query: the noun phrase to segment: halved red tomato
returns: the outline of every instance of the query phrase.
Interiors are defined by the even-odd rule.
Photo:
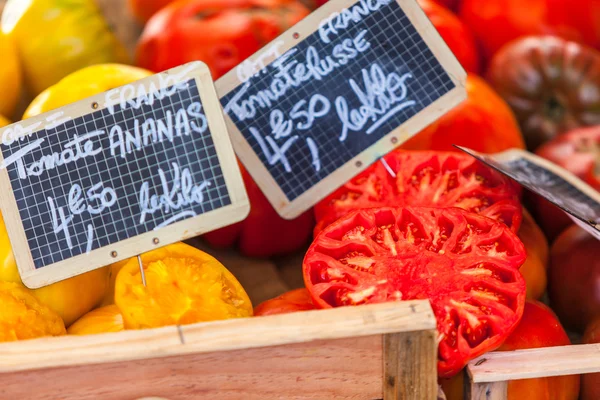
[[[275,298],[264,301],[254,308],[254,316],[260,316],[289,313],[299,311],[311,310],[316,308],[308,291],[304,287],[286,292]]]
[[[326,226],[352,210],[376,207],[409,205],[435,207],[459,207],[503,222],[514,231],[518,231],[522,218],[522,208],[520,204],[520,190],[517,185],[507,178],[468,155],[456,152],[418,151],[395,150],[384,157],[387,166],[381,162],[377,162],[320,202],[314,207],[317,224],[314,230],[315,235]]]
[[[303,264],[303,275],[306,286],[317,308],[325,308],[400,300],[429,299],[436,317],[439,336],[438,361],[438,374],[442,377],[450,377],[457,373],[472,359],[501,345],[516,326],[522,316],[526,293],[525,282],[519,270],[526,258],[526,250],[519,238],[502,223],[458,208],[384,207],[353,211],[326,228],[319,234],[307,252]]]

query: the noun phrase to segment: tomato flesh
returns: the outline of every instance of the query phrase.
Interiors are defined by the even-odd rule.
[[[326,226],[352,210],[375,207],[408,205],[438,207],[459,207],[503,222],[514,231],[518,231],[522,217],[519,188],[512,181],[481,163],[469,155],[451,152],[396,150],[383,157],[387,165],[377,162],[323,200],[315,206],[315,215],[318,223],[314,231],[315,235]]]
[[[303,264],[304,281],[316,307],[324,308],[401,300],[429,299],[437,319],[439,337],[438,372],[441,377],[449,377],[459,372],[469,360],[498,347],[515,327],[522,314],[525,300],[526,286],[519,269],[527,257],[524,246],[517,236],[502,223],[456,208],[407,207],[389,207],[355,210],[328,226],[318,235],[306,254]]]

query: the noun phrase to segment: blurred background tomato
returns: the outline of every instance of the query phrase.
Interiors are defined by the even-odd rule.
[[[179,0],[168,5],[153,16],[146,24],[137,48],[137,64],[143,67],[158,72],[195,60],[201,60],[209,66],[213,79],[217,79],[309,14],[310,10],[301,3],[294,0]]]
[[[418,150],[434,149],[432,150],[460,151],[453,146],[455,144],[465,146],[477,151],[493,153],[512,148],[525,148],[525,144],[515,117],[510,108],[502,98],[479,76],[471,74],[467,76],[466,88],[468,98],[462,103],[433,123],[401,146],[405,149]]]
[[[530,35],[551,34],[596,47],[600,47],[600,3],[596,0],[462,0],[460,7],[459,14],[465,23],[472,29],[480,43],[485,57],[489,60],[503,45],[514,39]]]

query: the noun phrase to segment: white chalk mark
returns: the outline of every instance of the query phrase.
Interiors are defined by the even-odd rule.
[[[389,174],[394,178],[396,178],[397,175],[396,174],[389,165],[386,160],[382,157],[380,160],[380,161],[383,165]]]
[[[0,169],[4,169],[18,160],[20,160],[24,155],[37,148],[40,147],[42,142],[44,142],[44,138],[40,138],[31,143],[12,154],[4,159],[0,165]],[[26,175],[22,176],[19,174],[21,178],[25,179]]]
[[[66,116],[68,117],[61,118],[59,118],[63,116],[64,112],[59,111],[47,117],[46,120],[49,123],[45,125],[43,129],[49,130],[61,125],[72,119],[73,118]]]
[[[318,148],[316,144],[312,138],[308,137],[306,140],[308,146],[311,153],[312,159],[312,164],[316,172],[319,172],[321,168],[321,163],[320,161]]]
[[[263,138],[256,128],[250,127],[249,129],[254,138],[256,139],[262,151],[270,165],[274,165],[279,161],[283,166],[287,173],[291,172],[291,168],[288,160],[285,154],[291,146],[299,137],[298,135],[291,137],[280,147],[278,145],[270,136]],[[270,151],[268,147],[267,142],[271,149]]]
[[[177,214],[169,218],[156,226],[153,230],[156,230],[169,225],[172,223],[184,218],[196,216],[196,213],[193,211],[184,211],[182,212]]]
[[[87,236],[87,240],[86,253],[89,253],[92,249],[94,234],[94,229],[92,224],[88,224]]]
[[[416,104],[416,102],[412,100],[400,104],[393,108],[380,118],[372,125],[367,129],[366,134],[370,134],[378,128],[390,118],[400,111],[408,107],[412,106]]]

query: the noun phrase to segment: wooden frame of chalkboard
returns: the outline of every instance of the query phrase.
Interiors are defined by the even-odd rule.
[[[201,114],[205,116],[202,134],[195,134],[202,130],[196,125],[187,124],[188,128],[197,130],[186,134],[203,139],[192,139],[194,149],[198,140],[210,140],[211,150],[206,152],[216,166],[215,156],[220,167],[219,180],[219,196],[223,193],[228,194],[227,202],[221,201],[219,206],[212,206],[205,212],[189,211],[185,218],[174,218],[162,225],[157,224],[153,230],[140,228],[141,233],[101,246],[47,265],[36,266],[15,195],[8,169],[5,165],[4,149],[0,154],[0,205],[22,281],[30,288],[38,288],[142,253],[151,249],[187,239],[242,220],[248,215],[250,207],[238,164],[230,141],[220,105],[208,67],[201,62],[193,62],[114,89],[0,129],[1,147],[10,149],[10,144],[28,143],[26,135],[46,134],[60,124],[60,120],[71,121],[78,127],[77,122],[92,114],[109,108],[128,111],[126,104],[132,104],[141,99],[150,99],[142,107],[149,107],[152,113],[161,108],[164,116],[162,99],[167,98],[177,92],[180,100],[173,100],[173,107],[184,107],[181,94],[175,90],[169,91],[176,87],[194,88],[194,99],[199,96],[200,106],[194,109],[196,115]],[[171,162],[170,154],[185,151],[180,148],[168,149],[165,144],[159,151],[154,151],[156,139],[147,145],[144,138],[144,149],[137,153],[135,148],[133,154],[143,154],[143,165],[133,164],[141,169],[145,167],[149,169],[153,162]],[[158,201],[168,201],[155,193],[156,199],[148,202],[149,218],[154,222],[154,213],[159,205]],[[191,152],[187,155],[196,163],[189,167],[194,175],[200,168],[200,162],[191,156],[198,156],[199,152]],[[134,119],[148,116],[138,103],[139,108],[131,110]],[[35,192],[25,199],[25,203],[40,204],[33,199]],[[186,131],[178,131],[179,121],[173,131],[181,137],[185,137]],[[106,125],[106,137],[111,119],[101,114]],[[181,184],[172,184],[181,187],[185,186],[185,169],[181,176]],[[79,133],[66,125],[63,132]],[[161,205],[159,218],[165,214]],[[186,196],[197,196],[191,190]],[[214,165],[210,164],[210,171],[207,176],[212,173]],[[146,180],[156,178],[147,176],[140,179]],[[144,209],[140,199],[137,207]],[[142,190],[134,195],[140,198]],[[171,202],[172,214],[176,211]],[[168,171],[169,176],[175,176],[172,171]],[[146,148],[151,149],[149,157]],[[78,193],[85,193],[86,187]],[[137,190],[137,182],[132,180]],[[181,201],[177,197],[176,201],[181,205]],[[75,202],[78,208],[82,203]],[[129,197],[131,193],[127,192],[125,197]],[[175,136],[171,130],[171,138]],[[165,157],[161,161],[160,154]],[[129,225],[123,224],[127,230]],[[178,121],[175,115],[173,120]]]
[[[236,153],[253,178],[279,214],[286,219],[293,219],[335,190],[339,186],[365,169],[371,164],[459,104],[466,98],[466,73],[460,64],[415,0],[380,0],[384,3],[397,3],[448,76],[454,87],[446,93],[355,156],[292,200],[288,197],[247,139],[226,111],[225,117]],[[331,0],[256,53],[237,68],[232,70],[216,82],[216,88],[223,104],[225,98],[239,88],[252,76],[243,70],[249,66],[258,70],[254,77],[259,75],[279,57],[300,44],[302,40],[319,31],[319,26],[333,15],[340,15],[340,11],[359,3],[361,0]],[[360,77],[360,66],[356,72]],[[347,16],[346,23],[352,16]],[[384,48],[390,43],[383,43]]]

